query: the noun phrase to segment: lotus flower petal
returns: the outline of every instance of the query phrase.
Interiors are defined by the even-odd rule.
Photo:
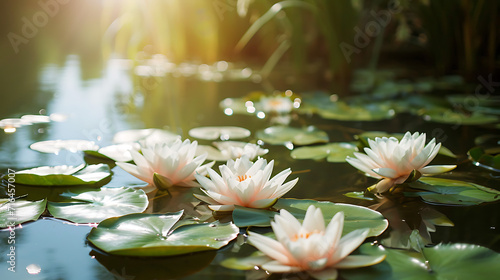
[[[381,193],[390,189],[395,185],[405,182],[409,175],[415,170],[423,174],[433,174],[445,172],[454,168],[456,166],[452,165],[429,167],[425,167],[434,159],[442,145],[432,138],[426,146],[425,143],[426,135],[416,132],[412,134],[408,131],[399,142],[394,136],[389,138],[385,137],[372,139],[368,139],[368,146],[364,150],[366,154],[358,153],[354,153],[355,158],[347,157],[346,160],[349,164],[363,172],[368,176],[381,179],[376,186],[377,192]]]
[[[210,168],[214,163],[202,165],[206,158],[206,154],[194,157],[197,147],[197,142],[188,140],[183,141],[177,139],[174,141],[169,141],[162,143],[155,143],[148,145],[145,141],[141,147],[142,154],[136,151],[132,150],[130,152],[134,161],[135,165],[121,162],[115,163],[120,167],[134,176],[150,184],[154,184],[153,174],[157,173],[172,182],[172,185],[191,187],[197,187],[201,186],[195,180],[195,174],[196,172],[202,175],[206,174],[208,168]]]
[[[210,168],[208,169],[209,179],[198,174],[194,175],[202,187],[204,192],[220,205],[236,205],[253,208],[267,208],[273,205],[275,201],[289,191],[297,182],[298,178],[284,184],[285,179],[292,171],[288,169],[281,172],[274,177],[270,178],[274,164],[274,160],[268,163],[265,159],[261,158],[252,163],[246,156],[234,160],[228,160],[226,164],[219,166],[220,175]],[[230,211],[235,207],[209,207],[212,209],[218,209],[221,211]]]
[[[365,239],[370,229],[361,229],[353,231],[341,238],[344,222],[344,215],[342,211],[336,214],[326,227],[321,209],[311,205],[307,210],[302,224],[287,211],[283,209],[274,218],[271,224],[277,240],[250,231],[248,239],[250,243],[269,257],[271,260],[261,265],[262,268],[270,272],[280,273],[305,271],[317,279],[329,279],[337,277],[337,268],[352,268],[373,265],[382,261],[386,256],[367,256],[361,255],[349,256]]]

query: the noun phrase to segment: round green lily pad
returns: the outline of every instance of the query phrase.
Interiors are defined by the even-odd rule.
[[[75,193],[63,193],[61,196],[74,200],[73,202],[67,202],[63,203],[57,202],[48,202],[48,210],[54,217],[71,221],[77,223],[98,223],[107,218],[125,215],[135,213],[141,213],[148,207],[148,198],[144,191],[139,189],[134,189],[126,187],[114,188],[103,187],[95,191],[87,191]]]
[[[189,130],[189,135],[196,138],[200,139],[209,140],[214,140],[218,139],[222,140],[237,139],[245,138],[251,135],[251,132],[247,129],[241,127],[229,126],[208,126],[206,127],[200,127]]]
[[[358,151],[356,143],[339,142],[341,143],[330,143],[323,145],[307,147],[301,147],[294,149],[291,153],[291,157],[295,159],[307,159],[320,160],[326,158],[328,162],[345,162],[346,156],[353,156],[354,152]]]
[[[71,152],[75,152],[89,150],[95,151],[99,148],[93,141],[83,140],[49,140],[47,141],[42,141],[31,144],[30,147],[32,149],[44,153],[53,153],[57,154],[60,150],[64,149]]]
[[[15,172],[15,180],[16,184],[46,186],[60,186],[96,184],[111,176],[111,174],[109,166],[105,164],[90,165],[86,166],[83,164],[76,167],[63,165],[61,166],[45,166]]]
[[[226,245],[238,235],[239,231],[238,227],[231,223],[222,224],[218,222],[194,224],[185,224],[180,220],[183,214],[183,210],[175,213],[161,214],[132,214],[105,220],[101,222],[97,228],[92,229],[87,239],[95,246],[101,250],[110,254],[118,255],[137,256],[168,256],[185,254],[195,252],[211,250],[216,250]]]
[[[274,126],[261,130],[256,133],[257,138],[267,143],[274,145],[281,145],[290,142],[297,145],[307,145],[317,143],[324,143],[328,142],[329,138],[325,131],[319,130],[312,126],[301,128],[296,128],[285,126]]]
[[[15,199],[14,202],[9,202],[9,199],[0,199],[0,228],[12,227],[25,222],[37,220],[40,216],[45,210],[46,206],[46,200],[44,199],[37,201],[30,201],[19,199]]]
[[[321,209],[325,220],[325,224],[328,224],[334,215],[340,211],[344,212],[345,218],[343,234],[353,231],[357,229],[366,228],[370,228],[369,236],[379,236],[388,226],[388,222],[383,215],[376,211],[362,206],[347,204],[322,201],[295,199],[278,199],[277,203],[272,207],[275,209],[285,209],[298,219],[303,220],[308,207],[311,205]],[[236,208],[233,212],[233,220],[236,225],[240,227],[254,226],[265,227],[270,226],[270,222],[278,212],[269,210],[255,209],[236,206]]]
[[[421,177],[418,181],[410,183],[410,187],[414,189],[423,190],[415,193],[409,193],[409,195],[418,195],[426,202],[438,204],[455,205],[476,205],[487,202],[491,202],[500,200],[500,191],[482,186],[477,184],[456,180],[428,177]]]

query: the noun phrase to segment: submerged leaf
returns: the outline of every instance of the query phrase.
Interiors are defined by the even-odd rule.
[[[141,213],[148,207],[148,198],[143,190],[138,190],[126,187],[114,188],[104,187],[96,191],[87,191],[75,193],[63,193],[61,196],[74,200],[74,202],[66,203],[62,203],[48,202],[48,211],[56,218],[65,219],[77,223],[98,223],[107,218],[134,213]]]
[[[192,224],[176,226],[183,214],[182,210],[180,212],[165,214],[132,214],[105,220],[99,224],[97,228],[92,229],[88,237],[89,241],[98,248],[110,254],[118,255],[137,256],[168,256],[185,254],[194,252],[218,249],[226,245],[237,236],[239,230],[233,223],[222,224],[218,222],[210,223]]]
[[[0,199],[0,228],[12,227],[17,225],[28,221],[37,220],[40,216],[45,210],[46,204],[46,200],[32,201],[17,199],[13,202],[11,202],[7,199]]]

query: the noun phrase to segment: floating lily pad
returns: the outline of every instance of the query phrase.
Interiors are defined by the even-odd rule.
[[[456,112],[450,109],[443,110],[433,110],[425,112],[424,120],[436,122],[440,123],[451,124],[456,126],[461,125],[480,125],[485,124],[496,123],[500,120],[497,116],[479,113],[480,112],[474,112],[469,115],[464,114],[460,112]]]
[[[134,129],[121,131],[116,133],[113,138],[113,142],[117,144],[129,143],[144,140],[148,141],[148,139],[153,141],[164,140],[173,140],[180,137],[180,136],[167,130],[150,128],[148,129]]]
[[[223,140],[235,139],[239,139],[247,137],[251,135],[251,132],[247,129],[241,127],[227,126],[208,126],[206,127],[202,127],[194,128],[189,131],[189,135],[196,138],[200,139],[209,140],[214,140],[218,139]]]
[[[8,202],[8,199],[0,199],[0,228],[5,228],[14,226],[28,221],[32,221],[37,220],[40,216],[45,210],[46,204],[46,200],[44,199],[37,201],[29,201],[25,200],[17,199],[13,202]]]
[[[244,154],[248,156],[250,160],[253,160],[255,157],[265,155],[270,151],[267,149],[263,149],[256,145],[251,143],[236,141],[221,141],[219,142],[213,142],[213,144],[217,149],[212,146],[204,145],[198,145],[196,155],[200,155],[207,152],[207,160],[226,161],[232,158],[234,159],[240,157]],[[234,153],[235,151],[243,153],[241,154]],[[246,145],[247,149],[244,149]]]
[[[127,162],[133,160],[131,153],[132,149],[136,151],[140,150],[140,145],[137,143],[122,143],[124,144],[119,144],[107,146],[101,148],[96,151],[85,151],[86,154],[92,156],[107,159],[114,161],[121,162]]]
[[[309,147],[301,147],[294,149],[291,153],[291,157],[295,159],[307,159],[320,160],[326,158],[328,162],[345,162],[346,156],[353,156],[354,152],[359,151],[355,143],[340,142],[342,143],[329,143],[324,145]]]
[[[296,128],[284,126],[273,126],[267,128],[263,130],[258,131],[256,134],[258,138],[265,142],[273,145],[277,145],[286,144],[287,142],[291,142],[297,145],[307,145],[317,143],[326,143],[329,139],[327,133],[312,126],[301,128]]]
[[[47,141],[42,141],[31,144],[30,147],[32,149],[44,153],[53,153],[58,154],[60,150],[64,149],[71,152],[75,152],[89,150],[95,151],[99,148],[93,141],[83,140],[49,140]]]
[[[369,236],[377,236],[384,232],[388,225],[388,221],[378,212],[365,207],[354,205],[311,200],[287,199],[278,199],[277,203],[272,207],[275,209],[285,209],[298,219],[303,220],[308,207],[311,205],[321,209],[325,219],[325,224],[329,223],[333,216],[338,212],[343,211],[345,218],[343,234],[362,228],[370,228]],[[254,226],[264,227],[269,226],[272,219],[277,212],[269,210],[255,209],[236,206],[236,208],[233,212],[233,220],[237,226],[241,227]]]
[[[239,229],[233,223],[222,224],[218,222],[185,225],[180,220],[183,214],[183,210],[178,212],[166,214],[131,214],[119,217],[112,218],[102,221],[97,228],[93,228],[88,237],[89,241],[98,248],[110,254],[118,255],[137,256],[168,256],[185,254],[194,252],[218,249],[226,245],[238,235]]]
[[[479,166],[493,171],[500,172],[500,145],[499,147],[493,148],[485,149],[481,147],[474,147],[468,151],[468,156],[476,166]]]
[[[49,116],[43,115],[24,115],[20,118],[34,124],[37,123],[49,123],[51,120]]]
[[[252,108],[254,103],[250,101],[251,102],[252,103],[248,103],[249,101],[247,98],[226,98],[219,103],[220,108],[224,110],[229,109],[230,109],[232,113],[239,114],[251,114],[255,113],[250,109],[250,112],[246,105],[248,104],[248,105],[252,104]]]
[[[340,275],[343,279],[352,280],[356,279],[415,280],[462,279],[497,279],[500,274],[500,266],[497,265],[500,261],[500,254],[497,253],[487,248],[476,245],[455,243],[456,244],[439,244],[433,247],[423,247],[421,253],[407,250],[390,249],[379,245],[373,245],[366,243],[359,247],[359,251],[363,254],[367,254],[373,256],[386,255],[386,259],[382,263],[369,267],[357,269],[340,270]]]
[[[409,195],[418,195],[425,201],[431,203],[451,205],[477,205],[486,202],[491,202],[500,200],[500,191],[482,186],[477,184],[462,181],[438,178],[426,177],[422,177],[417,181],[409,184],[412,188],[426,191],[413,193],[409,193]]]
[[[107,218],[142,212],[148,207],[148,198],[143,190],[124,187],[118,188],[112,188],[104,187],[99,190],[74,193],[63,193],[61,196],[74,200],[74,202],[64,203],[48,202],[48,210],[54,217],[71,221],[77,223],[98,223]]]
[[[86,166],[83,164],[76,167],[63,165],[61,166],[45,166],[19,171],[15,173],[16,184],[44,186],[58,186],[81,185],[95,184],[111,176],[111,174],[109,166],[105,164],[90,165]]]

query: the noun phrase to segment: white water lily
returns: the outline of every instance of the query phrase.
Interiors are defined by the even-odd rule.
[[[322,211],[312,205],[307,209],[303,224],[283,208],[271,224],[277,240],[251,231],[247,240],[270,258],[260,266],[271,273],[290,273],[304,271],[308,273],[313,277],[320,279],[336,279],[338,274],[337,269],[363,267],[377,264],[384,260],[386,256],[350,255],[355,249],[361,245],[369,233],[369,229],[357,229],[341,237],[344,223],[344,212],[338,212],[326,227]]]
[[[288,113],[292,111],[293,107],[293,103],[290,99],[290,98],[282,96],[273,96],[269,97],[261,97],[261,98],[258,105],[262,108],[262,111],[267,112]]]
[[[446,172],[454,169],[457,165],[442,165],[426,166],[432,161],[439,151],[441,144],[436,144],[434,137],[427,145],[425,145],[426,135],[415,132],[413,135],[408,131],[400,141],[393,137],[388,138],[384,137],[380,138],[376,136],[375,140],[368,139],[370,148],[364,148],[365,154],[354,152],[355,158],[347,157],[346,161],[353,166],[362,171],[368,176],[381,179],[377,184],[376,188],[379,193],[385,192],[395,185],[405,182],[414,170],[423,175],[431,175]]]
[[[206,154],[200,155],[195,157],[195,153],[197,148],[197,142],[188,140],[183,141],[177,138],[175,141],[151,146],[146,145],[141,148],[142,154],[133,150],[130,151],[136,165],[122,162],[116,162],[117,165],[134,176],[150,184],[154,183],[153,179],[155,173],[162,176],[164,180],[168,181],[170,185],[174,185],[190,187],[197,187],[201,186],[195,180],[194,173],[203,174],[207,174],[207,169],[212,166],[214,162],[202,165],[206,158]]]
[[[210,179],[200,174],[195,174],[196,178],[203,188],[202,191],[208,196],[194,195],[199,199],[209,204],[209,208],[215,211],[233,211],[236,205],[252,208],[266,208],[272,206],[276,201],[279,198],[289,191],[297,183],[298,178],[283,184],[287,176],[291,174],[289,167],[270,179],[274,164],[274,160],[268,164],[265,159],[260,158],[254,163],[250,161],[246,156],[235,160],[228,160],[227,164],[219,166],[222,176],[213,170],[208,168]]]

